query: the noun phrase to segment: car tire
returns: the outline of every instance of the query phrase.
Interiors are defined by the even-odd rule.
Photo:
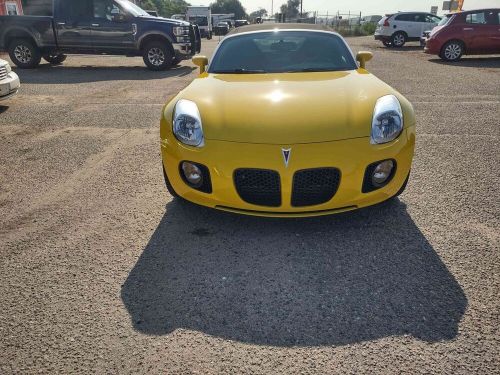
[[[165,167],[162,162],[162,164],[163,174],[165,183],[167,190],[172,197],[175,198],[181,198],[176,192],[171,184],[169,180],[166,172]]]
[[[407,37],[405,33],[403,32],[397,32],[393,34],[391,38],[391,45],[396,48],[400,48],[403,47],[407,40]]]
[[[385,47],[389,47],[388,48],[392,46],[391,42],[389,41],[384,41],[382,42]]]
[[[31,69],[35,68],[40,64],[41,58],[41,53],[37,46],[29,39],[16,39],[10,43],[8,52],[11,59],[14,64],[18,67],[22,69]]]
[[[143,50],[143,58],[145,65],[151,70],[156,71],[169,70],[172,66],[174,57],[167,43],[153,41],[147,44]]]
[[[61,53],[58,53],[54,54],[45,54],[43,55],[43,59],[52,65],[59,65],[63,63],[66,60],[67,56]]]
[[[440,56],[443,60],[451,62],[458,61],[462,56],[464,52],[464,46],[462,42],[455,40],[451,40],[453,41],[448,41],[442,48],[440,54]]]

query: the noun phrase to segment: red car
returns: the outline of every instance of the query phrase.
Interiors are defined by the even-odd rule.
[[[463,55],[480,54],[500,54],[500,9],[489,9],[465,11],[446,15],[438,25],[432,31],[427,39],[424,51],[429,54],[439,55],[443,59],[447,61],[458,61]]]

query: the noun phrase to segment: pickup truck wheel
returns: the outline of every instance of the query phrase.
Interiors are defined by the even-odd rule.
[[[41,60],[41,55],[40,51],[32,41],[25,39],[17,39],[10,43],[9,48],[9,55],[14,64],[18,67],[23,69],[27,69],[36,68],[39,64]]]
[[[391,42],[392,46],[399,48],[403,47],[406,42],[407,38],[405,33],[401,32],[397,32],[392,35]]]
[[[385,47],[391,47],[392,45],[390,41],[384,41],[382,42]]]
[[[165,43],[159,42],[152,42],[147,44],[143,51],[143,60],[147,67],[151,70],[158,71],[170,69],[172,65],[173,61],[173,57],[168,47]]]
[[[43,55],[43,59],[50,63],[52,65],[57,65],[61,64],[66,60],[67,56],[61,53],[57,54],[45,54]]]

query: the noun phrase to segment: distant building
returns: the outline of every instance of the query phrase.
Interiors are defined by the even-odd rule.
[[[0,15],[21,15],[23,14],[23,10],[21,0],[0,0]]]

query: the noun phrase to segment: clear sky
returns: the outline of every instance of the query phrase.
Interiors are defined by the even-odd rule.
[[[345,12],[350,11],[358,13],[361,12],[366,15],[391,13],[397,11],[430,11],[431,6],[439,6],[439,13],[443,13],[441,10],[443,0],[340,0],[303,0],[303,5],[304,11],[317,11],[321,14],[326,14],[327,10],[331,14],[339,12]],[[500,7],[500,0],[465,0],[463,9],[471,9],[491,7]],[[270,13],[272,0],[240,0],[248,14],[262,6]],[[207,5],[215,0],[188,0],[193,5]],[[278,10],[281,4],[285,3],[287,0],[274,0],[274,13]]]

